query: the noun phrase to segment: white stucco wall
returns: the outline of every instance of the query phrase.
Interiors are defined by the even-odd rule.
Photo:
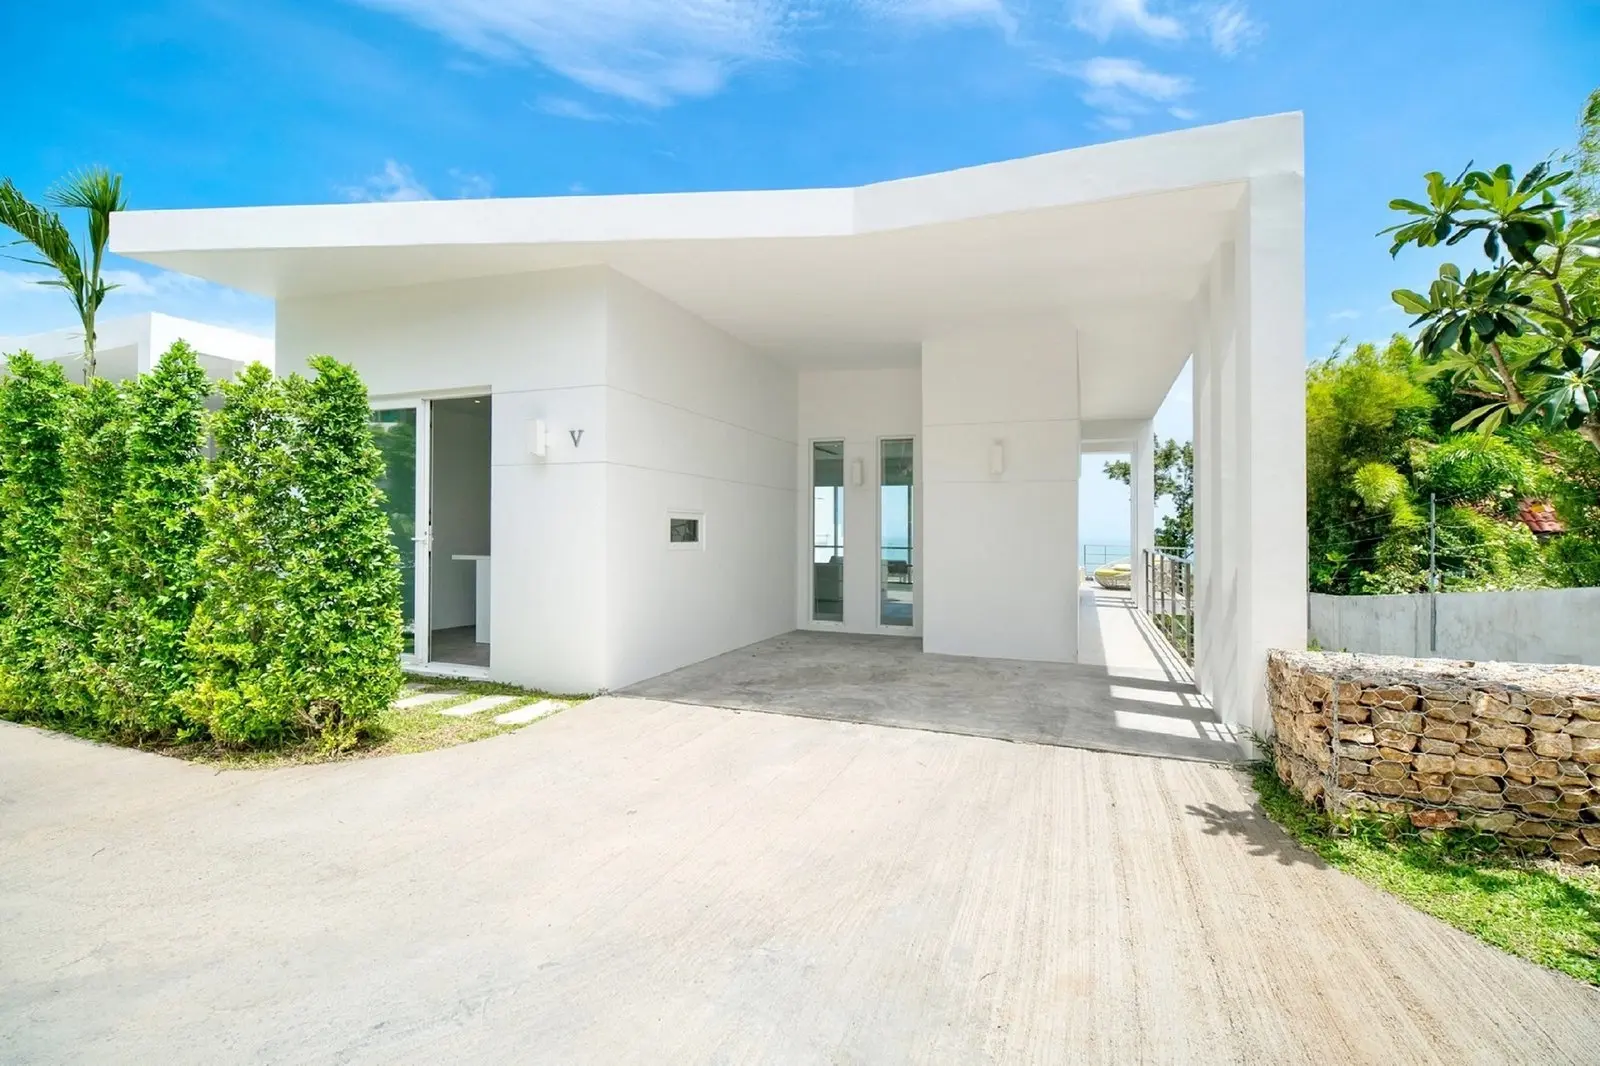
[[[1310,595],[1308,630],[1324,650],[1408,656],[1537,663],[1581,663],[1600,666],[1600,588],[1441,593],[1437,597],[1437,646],[1430,640],[1430,597],[1426,595],[1350,596]]]
[[[1013,319],[969,327],[926,340],[922,348],[924,527],[923,547],[924,651],[935,653],[1068,662],[1076,660],[1077,510],[1080,434],[1075,333],[1071,324],[1059,318]],[[1003,449],[1003,472],[991,472],[991,448],[998,441]]]
[[[793,532],[796,506],[796,378],[794,370],[770,360],[628,278],[608,276],[606,401],[608,425],[606,531],[608,641],[605,684],[617,687],[793,629],[795,610]],[[675,511],[703,515],[702,546],[694,551],[668,547],[668,516]]]
[[[606,683],[606,617],[606,273],[600,269],[573,270],[280,301],[276,310],[279,371],[303,370],[310,353],[328,353],[358,367],[375,398],[489,390],[493,396],[491,491],[494,594],[491,607],[493,677],[563,691],[590,691]],[[551,427],[549,456],[541,463],[528,454],[526,425],[538,417]],[[568,430],[582,428],[582,445],[573,445]]]
[[[908,636],[922,632],[922,618],[923,462],[921,432],[921,373],[916,367],[802,372],[799,376],[799,444],[796,469],[798,491],[795,550],[796,612],[792,622],[802,628]],[[914,438],[913,547],[915,601],[912,627],[879,626],[879,440],[906,437]],[[844,440],[844,623],[812,622],[811,512],[812,441]],[[860,486],[851,484],[851,464],[859,459],[864,475]]]

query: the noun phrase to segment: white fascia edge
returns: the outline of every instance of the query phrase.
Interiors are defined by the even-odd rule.
[[[1248,180],[1263,173],[1303,172],[1303,123],[1298,112],[1195,128],[853,188],[587,196],[140,211],[118,213],[112,225],[111,250],[133,258],[172,252],[452,245],[496,245],[840,237]]]

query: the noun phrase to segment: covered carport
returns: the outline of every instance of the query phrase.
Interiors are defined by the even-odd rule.
[[[924,654],[921,639],[800,630],[667,673],[623,690],[620,695],[681,703],[915,729],[1119,753],[1225,762],[1238,758],[1235,730],[1219,721],[1183,663],[1138,609],[1129,594],[1086,585],[1079,592],[1080,663],[1058,663]]]

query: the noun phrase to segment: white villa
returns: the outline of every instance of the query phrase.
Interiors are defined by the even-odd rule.
[[[1268,647],[1302,648],[1305,638],[1303,149],[1301,116],[1287,113],[854,188],[128,212],[114,219],[116,253],[276,299],[278,369],[300,370],[313,352],[353,362],[369,384],[390,464],[390,496],[406,559],[415,664],[564,691],[612,689],[798,628],[920,637],[926,653],[1068,663],[1077,661],[1078,474],[1082,452],[1125,451],[1135,455],[1134,555],[1152,544],[1150,421],[1186,361],[1193,360],[1196,461],[1197,682],[1227,724],[1267,730],[1263,674]]]
[[[231,328],[157,313],[141,313],[97,322],[96,375],[114,381],[127,380],[149,371],[164,352],[181,338],[195,349],[200,365],[216,380],[227,380],[255,361],[271,367],[275,364],[273,339]],[[64,328],[32,335],[0,338],[0,354],[26,350],[39,359],[60,363],[69,378],[80,381],[83,373],[83,334],[81,328]]]

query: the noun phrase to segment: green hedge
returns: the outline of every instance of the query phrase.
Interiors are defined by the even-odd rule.
[[[312,359],[315,377],[277,379],[259,365],[222,387],[223,408],[208,418],[204,407],[212,389],[192,349],[180,342],[145,376],[121,388],[102,381],[72,386],[56,367],[20,354],[9,359],[0,393],[0,714],[132,740],[212,739],[232,746],[272,746],[314,739],[329,747],[345,747],[369,731],[400,688],[401,613],[398,563],[377,486],[383,462],[370,436],[366,390],[353,369],[323,356]],[[215,444],[216,459],[204,458],[208,427]]]
[[[56,632],[55,588],[61,550],[60,511],[64,487],[63,444],[70,401],[69,385],[59,365],[36,360],[23,351],[7,360],[5,387],[0,390],[0,542],[5,548],[0,560],[0,705],[40,718],[59,718],[47,679]]]

